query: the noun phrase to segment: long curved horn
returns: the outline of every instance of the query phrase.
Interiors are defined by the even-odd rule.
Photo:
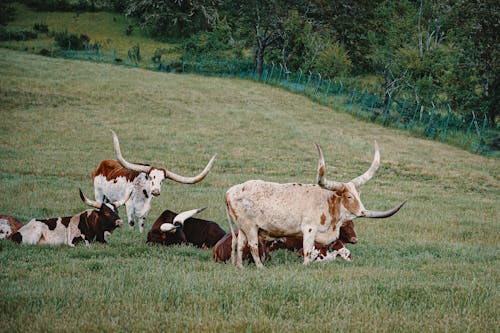
[[[122,155],[121,152],[118,138],[116,134],[113,130],[111,130],[113,137],[115,156],[119,163],[125,168],[134,171],[142,172],[146,172],[146,173],[152,168],[149,166],[131,163],[125,160]]]
[[[189,218],[206,209],[206,207],[202,208],[201,208],[183,212],[177,215],[176,216],[173,221],[173,224],[178,223],[176,222],[183,224],[185,220]]]
[[[350,181],[356,186],[357,187],[358,187],[364,184],[373,177],[373,176],[377,170],[380,164],[380,157],[379,148],[377,142],[375,141],[374,143],[375,147],[375,151],[374,158],[370,167],[364,174]]]
[[[99,203],[96,201],[91,200],[86,197],[83,193],[81,189],[79,189],[79,192],[81,200],[86,204],[90,206],[95,208],[100,209],[102,205],[102,203]]]
[[[319,144],[316,144],[319,156],[318,160],[317,181],[318,185],[319,185],[323,188],[334,191],[341,190],[343,189],[344,185],[342,182],[330,181],[325,178],[326,167],[322,150]]]
[[[122,200],[118,201],[114,201],[112,204],[117,208],[125,204],[130,198],[133,191],[130,191]]]
[[[385,211],[372,211],[368,210],[365,215],[360,217],[371,218],[386,218],[391,216],[398,212],[403,205],[408,201],[406,200],[405,200],[397,206],[392,209]]]
[[[204,179],[211,169],[214,163],[216,158],[216,154],[214,154],[202,172],[196,176],[192,177],[185,177],[174,173],[165,169],[163,169],[165,173],[165,177],[178,182],[181,183],[188,184],[192,184],[197,183]]]
[[[180,225],[175,225],[171,223],[164,223],[160,226],[160,230],[164,232],[170,232],[181,227]]]

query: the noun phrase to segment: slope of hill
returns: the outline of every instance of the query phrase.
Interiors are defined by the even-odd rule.
[[[124,228],[113,233],[109,245],[71,248],[18,246],[10,242],[0,241],[0,310],[1,331],[126,331],[308,331],[495,331],[500,321],[498,303],[500,230],[499,225],[500,165],[498,159],[478,156],[444,144],[413,138],[405,133],[357,120],[349,115],[313,103],[306,97],[249,81],[158,73],[137,69],[43,57],[0,49],[0,213],[18,216],[23,220],[72,214],[86,209],[78,197],[79,186],[91,198],[93,193],[90,174],[102,159],[113,158],[111,128],[119,134],[125,158],[168,168],[177,173],[193,175],[203,167],[213,153],[219,154],[214,168],[202,183],[192,186],[165,182],[161,196],[154,200],[147,228],[165,208],[179,211],[208,206],[201,216],[218,222],[227,230],[223,198],[228,187],[249,179],[309,183],[315,180],[317,158],[314,143],[323,144],[329,178],[346,181],[367,170],[373,155],[373,140],[379,141],[382,164],[375,177],[362,188],[362,199],[368,209],[384,209],[408,197],[408,203],[398,215],[386,220],[356,220],[359,243],[350,247],[354,261],[303,266],[299,257],[279,251],[261,272],[250,266],[243,270],[211,262],[209,251],[185,246],[166,248],[145,245],[145,235]]]

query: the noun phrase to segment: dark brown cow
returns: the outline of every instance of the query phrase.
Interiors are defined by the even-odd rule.
[[[117,227],[121,227],[123,223],[118,214],[117,208],[125,203],[130,196],[130,194],[122,201],[110,203],[100,203],[86,198],[80,190],[80,197],[86,204],[96,209],[87,210],[73,216],[44,219],[33,219],[27,224],[11,235],[10,239],[16,243],[35,244],[46,244],[55,245],[64,244],[73,247],[78,243],[84,241],[87,245],[93,241],[106,243],[106,237],[114,231]]]
[[[188,243],[202,248],[213,247],[226,233],[217,223],[192,217],[206,208],[187,211],[179,214],[169,210],[164,211],[158,218],[153,225],[147,236],[147,243],[155,243],[163,245],[168,245]]]
[[[315,242],[315,247],[317,250],[324,249],[328,250],[336,248],[340,249],[344,243],[349,243],[353,244],[357,243],[357,237],[356,233],[354,229],[354,224],[351,219],[343,224],[340,230],[338,239],[332,243],[328,245],[323,245]],[[285,249],[297,252],[303,249],[303,241],[302,237],[282,237],[272,241],[267,242],[270,252],[278,249]]]
[[[12,216],[0,214],[0,239],[7,238],[8,238],[19,229],[24,225],[19,221],[19,220]]]
[[[212,257],[214,261],[219,262],[227,262],[231,257],[232,236],[231,233],[227,233],[224,237],[217,242],[214,247],[212,253]],[[270,258],[269,250],[262,239],[259,239],[259,255],[262,261],[271,259]],[[248,260],[249,262],[253,262],[253,259],[251,255],[248,246],[243,249],[243,260]],[[235,231],[235,238],[238,234],[238,231]]]

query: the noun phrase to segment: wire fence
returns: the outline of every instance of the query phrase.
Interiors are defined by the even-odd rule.
[[[138,66],[157,71],[173,73],[189,73],[207,76],[229,77],[254,80],[263,83],[282,87],[288,90],[306,95],[317,102],[352,114],[358,117],[387,126],[407,130],[418,136],[449,143],[480,154],[496,156],[500,156],[500,129],[498,125],[490,124],[485,114],[480,116],[472,112],[468,115],[463,115],[452,111],[449,105],[421,105],[411,101],[381,97],[366,90],[357,90],[346,86],[340,81],[323,79],[319,73],[292,72],[273,64],[266,64],[261,75],[256,74],[254,62],[248,61],[203,61],[197,62],[175,61],[143,64],[137,56],[130,52],[124,56],[115,52],[102,52],[98,50],[77,51],[68,49],[64,50],[45,52],[50,56],[109,63],[128,66]]]

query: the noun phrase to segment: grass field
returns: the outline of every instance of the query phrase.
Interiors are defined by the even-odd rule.
[[[312,183],[315,179],[317,157],[314,142],[323,145],[329,178],[346,182],[364,172],[372,160],[374,139],[380,144],[382,165],[374,178],[362,188],[362,200],[368,209],[385,209],[408,197],[408,204],[390,220],[356,220],[359,244],[348,246],[355,260],[303,266],[301,259],[290,253],[277,251],[261,271],[250,265],[243,270],[211,261],[211,251],[185,246],[168,248],[145,245],[145,234],[123,228],[114,232],[107,246],[19,246],[8,241],[0,241],[0,332],[35,331],[163,331],[329,332],[334,331],[389,332],[496,332],[500,326],[500,281],[499,234],[500,160],[479,156],[441,143],[413,138],[406,132],[384,128],[316,104],[300,95],[249,81],[158,73],[137,69],[42,57],[0,48],[0,213],[15,215],[25,222],[31,219],[73,214],[86,209],[78,197],[79,186],[90,197],[94,196],[90,174],[102,159],[113,158],[111,128],[118,134],[125,159],[147,162],[186,175],[198,174],[213,153],[218,153],[215,166],[205,180],[197,185],[164,184],[161,197],[155,198],[146,229],[165,208],[178,211],[208,206],[200,217],[217,221],[227,230],[223,198],[229,186],[254,178],[272,181]]]
[[[66,12],[40,12],[34,11],[21,4],[12,5],[16,10],[16,18],[7,25],[8,29],[32,29],[35,22],[46,24],[50,32],[60,32],[67,31],[78,35],[85,34],[91,38],[90,44],[101,44],[101,51],[109,53],[116,50],[118,57],[126,58],[128,50],[135,45],[139,45],[143,59],[143,63],[151,63],[151,59],[156,49],[163,50],[162,60],[171,60],[176,59],[180,56],[174,49],[175,45],[154,40],[149,37],[146,33],[136,26],[132,20],[119,13],[103,12],[86,12],[82,13]],[[38,33],[38,39],[23,41],[1,41],[0,46],[20,50],[25,50],[37,53],[43,48],[50,50],[59,48],[51,37],[46,34]],[[127,36],[125,32],[129,24],[134,26],[132,33]]]

